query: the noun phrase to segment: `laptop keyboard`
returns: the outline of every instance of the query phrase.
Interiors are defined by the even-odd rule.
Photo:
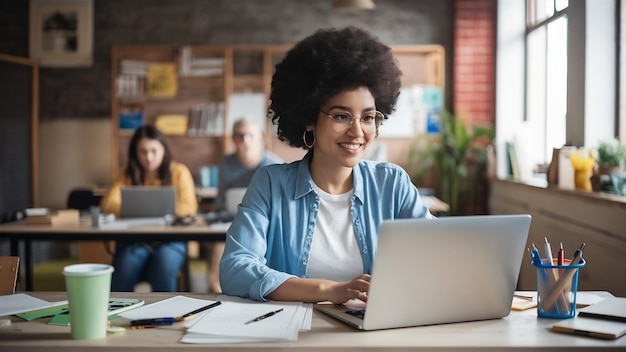
[[[346,313],[361,319],[364,319],[365,311],[364,309],[360,309],[358,310],[347,310]]]

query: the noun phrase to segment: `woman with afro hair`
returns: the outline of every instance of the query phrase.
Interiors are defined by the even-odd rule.
[[[277,127],[278,137],[292,146],[309,150],[303,159],[289,164],[280,164],[263,167],[255,173],[227,234],[225,251],[220,264],[220,277],[223,293],[263,301],[270,300],[312,302],[329,301],[340,304],[352,299],[366,300],[380,226],[383,220],[432,217],[406,172],[395,164],[362,160],[370,145],[378,135],[378,128],[393,110],[400,90],[401,74],[390,48],[365,31],[354,27],[340,29],[321,29],[296,44],[276,66],[272,81],[268,116]]]

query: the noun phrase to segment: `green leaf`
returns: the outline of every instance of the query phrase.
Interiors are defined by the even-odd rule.
[[[463,207],[464,200],[472,202],[479,174],[485,176],[488,160],[486,146],[495,135],[493,128],[486,126],[473,126],[469,130],[464,121],[446,110],[443,115],[441,131],[437,136],[422,134],[415,137],[411,144],[406,167],[415,183],[429,175],[433,175],[434,186],[437,197],[450,205],[450,215],[459,215]],[[482,139],[486,139],[486,143],[478,143]]]

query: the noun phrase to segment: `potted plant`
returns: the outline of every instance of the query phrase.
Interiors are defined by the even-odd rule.
[[[433,182],[436,196],[450,205],[449,215],[459,215],[473,212],[468,210],[468,206],[476,204],[486,192],[484,185],[486,178],[488,163],[487,146],[496,133],[491,127],[475,126],[469,132],[464,121],[445,110],[442,121],[441,132],[435,136],[425,134],[417,136],[411,144],[406,168],[415,183]]]
[[[607,175],[612,173],[621,171],[623,166],[626,161],[626,146],[620,142],[617,138],[601,141],[597,149],[597,153],[598,173],[601,175]]]

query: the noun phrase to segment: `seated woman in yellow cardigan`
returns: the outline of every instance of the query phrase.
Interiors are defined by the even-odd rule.
[[[146,125],[137,129],[131,139],[128,152],[128,162],[125,172],[119,176],[101,202],[101,213],[112,213],[119,217],[121,208],[121,187],[132,185],[157,186],[169,185],[174,186],[177,192],[176,216],[196,215],[198,206],[193,178],[188,168],[183,164],[173,161],[164,136],[155,126]],[[150,243],[117,241],[115,253],[113,257],[113,265],[115,269],[112,276],[112,292],[128,292],[133,291],[136,284],[145,280],[151,285],[152,291],[171,292],[177,291],[177,275],[187,256],[187,247],[185,242],[160,242]]]

